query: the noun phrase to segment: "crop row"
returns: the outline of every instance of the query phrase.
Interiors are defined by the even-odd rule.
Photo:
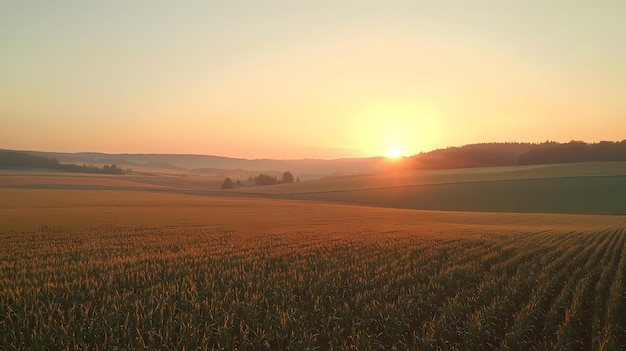
[[[290,233],[216,232],[202,229],[96,228],[78,234],[46,227],[30,232],[0,233],[0,343],[6,350],[31,349],[233,349],[246,350],[283,349],[409,349],[432,350],[471,349],[613,350],[626,347],[626,240],[624,228],[611,228],[595,232],[569,232],[547,231],[509,234],[488,232],[458,234],[413,232],[410,227],[390,232],[295,231]]]

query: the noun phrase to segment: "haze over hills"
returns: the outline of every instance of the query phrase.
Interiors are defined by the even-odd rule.
[[[258,171],[249,171],[208,168],[186,169],[180,165],[194,166],[199,165],[229,167],[224,163],[210,163],[210,161],[228,159],[214,156],[188,155],[114,155],[86,153],[64,155],[56,154],[76,163],[61,163],[55,158],[32,155],[27,152],[0,151],[0,169],[8,170],[0,187],[26,189],[36,181],[36,189],[93,190],[145,190],[207,196],[262,197],[353,204],[370,206],[432,210],[618,214],[626,214],[626,141],[589,144],[583,142],[530,144],[481,144],[438,150],[402,159],[277,160],[231,160],[231,164],[260,165],[265,168],[262,175],[275,178],[273,183],[256,182]],[[315,176],[305,176],[295,169],[307,166],[314,172],[359,166],[370,165],[361,172],[345,173],[341,176],[330,176],[319,173]],[[117,179],[107,175],[111,170],[120,170],[121,161],[123,169],[137,167],[140,171],[132,171],[129,176],[120,175]],[[50,174],[45,170],[79,173],[106,173],[100,176],[88,176],[73,174]],[[291,181],[276,182],[283,173],[282,168],[293,172]],[[152,167],[175,168],[174,172],[160,172]],[[231,187],[222,186],[230,177]],[[127,180],[128,184],[110,183]],[[55,153],[42,153],[51,157]],[[293,181],[297,176],[301,181]]]
[[[581,141],[572,141],[568,143],[545,142],[540,144],[524,143],[485,143],[446,148],[397,159],[388,159],[380,157],[364,158],[346,158],[329,160],[317,159],[284,160],[270,159],[250,159],[234,158],[211,155],[169,154],[110,154],[89,152],[65,153],[34,151],[18,151],[18,152],[57,160],[61,163],[96,165],[116,164],[125,168],[141,167],[201,174],[214,174],[222,170],[239,170],[248,172],[282,172],[288,170],[306,179],[318,178],[330,175],[370,173],[384,170],[390,167],[410,169],[444,169],[511,166],[559,163],[626,161],[626,140],[619,142],[604,141],[597,143],[585,143]]]
[[[290,160],[258,159],[246,159],[225,157],[210,155],[166,154],[112,154],[88,152],[70,153],[65,153],[34,151],[20,151],[31,155],[49,158],[54,158],[63,163],[84,164],[114,164],[123,166],[123,168],[144,167],[167,170],[175,170],[202,174],[209,173],[219,170],[243,170],[252,172],[275,171],[283,171],[288,170],[312,177],[325,176],[335,174],[345,174],[369,172],[376,171],[385,163],[385,159],[380,157],[366,158],[347,158],[330,160],[312,159]]]

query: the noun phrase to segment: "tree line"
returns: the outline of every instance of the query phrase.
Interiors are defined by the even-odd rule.
[[[460,147],[450,147],[412,156],[405,161],[404,166],[410,169],[444,169],[478,167],[509,166],[560,163],[618,161],[626,161],[626,140],[619,142],[604,141],[597,143],[587,143],[580,141],[571,141],[567,143],[560,143],[549,141],[537,144],[529,143],[487,143],[467,145]]]
[[[102,166],[104,168],[99,168],[95,166],[80,165],[72,164],[62,164],[55,158],[49,158],[31,155],[27,153],[4,150],[0,150],[0,169],[45,169],[58,170],[67,172],[80,173],[103,174],[110,174],[121,175],[127,173],[119,166],[115,164]]]
[[[626,140],[619,142],[612,142],[604,141],[593,144],[588,144],[581,141],[573,141],[563,144],[554,142],[541,144],[529,151],[519,156],[518,165],[532,165],[537,164],[560,163],[593,162],[620,161],[626,161]]]
[[[263,173],[256,176],[252,178],[252,174],[248,179],[248,183],[257,186],[275,185],[275,184],[299,182],[299,177],[294,179],[294,175],[289,171],[285,171],[282,175],[281,179],[279,179],[275,176]],[[232,189],[235,185],[230,177],[226,177],[222,184],[222,189]],[[241,181],[237,180],[237,184],[241,185]]]

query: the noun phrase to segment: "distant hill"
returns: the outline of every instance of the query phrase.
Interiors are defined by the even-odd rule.
[[[375,172],[385,165],[385,159],[380,157],[370,158],[349,158],[329,160],[315,159],[287,160],[259,159],[249,159],[233,158],[209,155],[173,154],[112,154],[85,152],[73,153],[64,153],[33,151],[27,151],[31,155],[57,159],[60,163],[91,164],[115,164],[130,168],[141,166],[158,169],[188,171],[196,173],[204,173],[208,170],[239,170],[251,173],[266,172],[283,172],[288,170],[304,179],[317,178],[337,174],[349,174]]]
[[[106,165],[102,168],[91,166],[71,164],[62,164],[55,158],[51,158],[32,155],[26,152],[22,152],[5,150],[0,150],[0,169],[31,169],[54,170],[67,172],[82,173],[105,174],[123,174],[125,173],[120,166],[114,164],[110,166]]]
[[[410,169],[445,169],[479,167],[487,167],[563,163],[617,161],[626,161],[626,140],[619,142],[603,141],[599,143],[592,143],[588,144],[580,141],[573,141],[566,143],[547,142],[538,144],[524,143],[488,143],[467,145],[460,147],[452,147],[419,154],[408,158],[405,162],[405,166]]]
[[[421,153],[412,157],[407,160],[407,167],[414,169],[444,169],[499,166],[512,166],[517,165],[520,155],[525,153],[536,147],[536,144],[524,143],[486,143],[482,144],[477,144],[467,145],[460,147],[451,147],[444,149],[440,149],[425,153]]]
[[[209,155],[173,154],[112,154],[85,152],[75,153],[64,153],[29,151],[18,152],[55,160],[59,163],[108,165],[113,164],[127,168],[139,167],[205,174],[219,173],[219,170],[235,170],[252,175],[261,172],[265,173],[290,171],[304,180],[325,177],[331,175],[345,175],[375,172],[385,170],[390,166],[408,169],[444,169],[564,163],[618,161],[626,161],[626,140],[619,142],[603,141],[599,143],[587,143],[576,141],[565,143],[547,142],[538,144],[526,143],[485,143],[446,148],[418,154],[399,161],[392,162],[380,157],[368,158],[349,158],[329,160],[313,159],[289,160],[231,158]]]

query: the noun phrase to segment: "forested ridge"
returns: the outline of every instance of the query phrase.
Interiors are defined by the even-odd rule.
[[[114,164],[112,165],[106,165],[100,168],[94,166],[70,164],[62,164],[55,158],[49,158],[31,155],[25,152],[21,152],[4,150],[0,150],[0,169],[47,169],[78,173],[112,174],[124,174],[125,172],[121,167]]]
[[[418,169],[444,169],[474,167],[529,165],[559,163],[622,161],[626,161],[626,140],[619,142],[604,141],[597,143],[587,143],[580,141],[572,141],[568,143],[560,143],[549,141],[540,144],[524,143],[487,143],[466,145],[461,147],[451,147],[418,154],[408,158],[407,168]]]

